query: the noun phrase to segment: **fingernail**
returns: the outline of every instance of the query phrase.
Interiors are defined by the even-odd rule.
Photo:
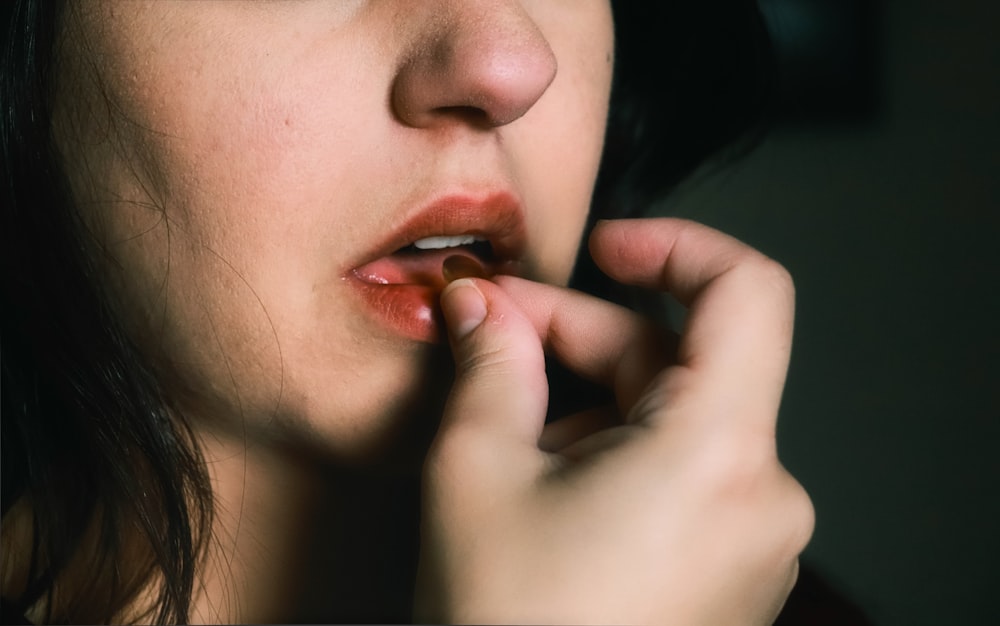
[[[450,283],[442,294],[441,305],[449,329],[454,339],[462,339],[479,326],[486,317],[487,311],[485,299],[472,280],[465,278],[461,278]]]
[[[462,255],[452,255],[445,259],[442,265],[442,272],[444,280],[449,283],[462,278],[486,278],[485,269],[474,259],[470,257]]]

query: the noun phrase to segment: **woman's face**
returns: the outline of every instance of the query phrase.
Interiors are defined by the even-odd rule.
[[[263,0],[80,2],[66,10],[56,97],[56,137],[84,220],[106,250],[108,283],[121,314],[181,405],[222,428],[245,428],[261,436],[306,438],[342,453],[361,454],[393,432],[426,383],[425,365],[440,335],[434,306],[444,258],[455,253],[473,257],[488,272],[515,273],[550,284],[567,282],[585,222],[601,150],[612,71],[613,33],[608,0]],[[483,241],[442,251],[433,247],[459,244],[471,237]]]

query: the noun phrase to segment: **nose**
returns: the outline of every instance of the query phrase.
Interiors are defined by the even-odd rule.
[[[506,0],[434,2],[433,14],[415,37],[416,44],[404,59],[392,83],[392,106],[397,117],[408,126],[423,128],[446,124],[459,120],[489,128],[508,124],[522,117],[539,99],[554,79],[557,71],[556,58],[544,35],[519,3]]]

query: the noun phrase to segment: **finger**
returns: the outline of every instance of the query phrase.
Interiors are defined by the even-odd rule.
[[[670,292],[689,308],[685,329],[681,337],[677,355],[679,365],[689,369],[709,386],[703,390],[740,407],[733,413],[758,415],[773,424],[783,387],[790,354],[794,311],[794,291],[791,280],[784,268],[748,246],[711,228],[683,220],[669,219],[605,221],[596,227],[590,241],[591,252],[599,267],[615,280],[627,284]]]
[[[677,337],[629,309],[570,289],[541,284],[509,276],[496,277],[497,282],[531,321],[547,350],[578,375],[613,389],[622,415],[627,415],[654,377],[663,369],[674,362]]]
[[[465,278],[450,283],[442,292],[441,304],[456,364],[456,378],[442,420],[440,432],[461,428],[467,431],[471,429],[492,439],[514,441],[536,447],[544,423],[548,394],[542,346],[534,327],[513,302],[498,286],[485,280]]]

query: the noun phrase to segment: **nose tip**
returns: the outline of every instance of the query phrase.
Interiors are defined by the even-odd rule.
[[[415,127],[427,127],[460,119],[479,126],[494,127],[508,124],[522,117],[542,96],[556,76],[557,66],[556,57],[541,31],[518,7],[494,10],[488,15],[457,15],[418,46],[402,65],[393,83],[392,102],[396,114],[405,124]]]

